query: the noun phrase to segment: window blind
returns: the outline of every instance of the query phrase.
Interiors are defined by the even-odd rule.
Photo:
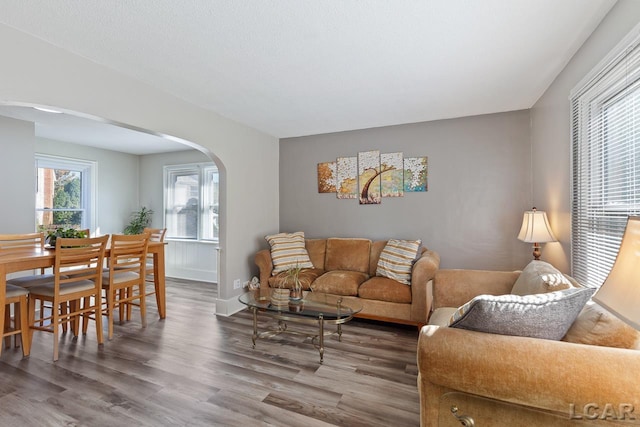
[[[615,260],[628,216],[640,214],[640,38],[636,29],[635,36],[629,37],[612,53],[607,61],[592,73],[592,77],[571,94],[572,179],[572,275],[584,285],[598,287],[604,282]]]

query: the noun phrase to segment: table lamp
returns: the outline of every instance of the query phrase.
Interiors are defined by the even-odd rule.
[[[640,331],[640,217],[629,217],[627,223],[618,254],[614,264],[607,278],[592,298],[596,302],[636,329]]]
[[[527,211],[524,213],[522,225],[518,237],[519,240],[529,243],[533,243],[533,255],[535,260],[539,260],[541,254],[540,243],[557,241],[557,240],[552,231],[548,221],[546,213],[543,211],[538,211],[534,206],[531,211]]]

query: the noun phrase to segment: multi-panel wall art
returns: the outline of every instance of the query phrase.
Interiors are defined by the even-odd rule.
[[[403,197],[405,192],[428,192],[428,157],[413,157],[403,158],[403,153],[381,153],[377,150],[358,153],[357,157],[339,157],[333,162],[324,162],[317,165],[318,193],[335,193],[339,199],[353,199],[358,198],[361,204],[380,204],[382,199],[388,197]]]

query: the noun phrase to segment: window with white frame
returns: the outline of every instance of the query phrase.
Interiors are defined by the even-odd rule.
[[[572,275],[584,285],[598,287],[604,282],[616,258],[628,216],[640,214],[640,31],[636,30],[582,83],[571,93],[572,123],[572,164],[573,168],[572,203]]]
[[[95,162],[46,155],[36,154],[35,158],[36,168],[36,228],[39,232],[60,228],[91,229],[94,222],[92,208],[95,198],[95,190],[93,186],[95,167]]]
[[[217,241],[219,236],[218,213],[218,202],[219,184],[217,167],[211,163],[201,164],[177,165],[164,167],[165,188],[165,214],[164,219],[167,230],[166,238]]]

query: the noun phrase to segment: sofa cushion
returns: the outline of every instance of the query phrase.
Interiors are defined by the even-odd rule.
[[[328,271],[337,270],[354,271],[368,274],[369,259],[371,242],[369,239],[353,238],[328,238],[326,246],[325,265],[324,269]]]
[[[640,343],[640,332],[635,329],[621,320],[604,308],[594,302],[590,301],[582,310],[562,340],[569,342],[582,344],[602,346],[632,349],[637,348]]]
[[[557,340],[561,340],[595,290],[590,288],[571,288],[564,290],[546,293],[522,296],[508,294],[499,296],[483,295],[477,296],[457,310],[450,320],[449,326],[462,329],[506,335],[512,335]]]
[[[376,275],[392,279],[404,284],[410,285],[411,279],[411,270],[413,263],[417,257],[418,250],[421,244],[421,240],[409,240],[389,239],[379,258],[376,271]]]
[[[305,242],[306,248],[310,259],[314,267],[318,269],[324,269],[325,256],[326,248],[326,239],[306,239]]]
[[[314,268],[309,258],[305,245],[304,232],[297,232],[295,233],[281,233],[273,235],[268,235],[264,237],[271,246],[271,254],[273,265],[272,275],[282,272],[294,267],[307,268]]]
[[[336,295],[357,296],[359,287],[364,281],[368,279],[368,275],[362,272],[339,270],[335,270],[333,271],[328,271],[313,282],[312,286],[312,290],[316,292],[322,292]]]
[[[300,271],[299,275],[299,279],[304,291],[305,290],[309,290],[311,283],[324,273],[324,270],[313,268],[315,269],[304,269]],[[288,277],[288,271],[283,271],[274,276],[272,276],[268,279],[269,287],[274,288],[282,287],[291,289],[292,285],[291,281]]]
[[[568,279],[559,271],[550,264],[543,261],[533,260],[524,269],[514,284],[511,293],[515,295],[527,295],[544,293],[557,291],[570,288],[572,286]]]
[[[399,303],[406,303],[410,304],[412,300],[411,288],[392,279],[384,277],[373,277],[360,285],[358,289],[358,295],[360,298],[367,299],[385,301]]]
[[[381,241],[373,241],[371,245],[369,271],[368,273],[371,277],[376,276],[377,265],[379,260],[380,255],[384,249],[386,245],[387,241],[383,240]]]

